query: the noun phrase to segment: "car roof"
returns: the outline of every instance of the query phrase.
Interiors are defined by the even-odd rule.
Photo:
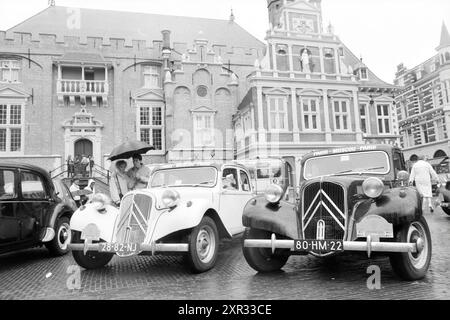
[[[401,150],[400,148],[395,146],[389,145],[383,145],[359,145],[335,148],[319,151],[310,152],[303,157],[302,162],[312,158],[325,156],[330,155],[336,155],[341,154],[358,152],[377,151],[384,151],[390,154],[394,150]]]
[[[217,169],[217,170],[221,170],[223,166],[230,166],[237,167],[246,170],[248,169],[245,166],[238,163],[230,162],[187,162],[183,163],[164,164],[156,165],[148,165],[147,167],[154,169],[152,171],[164,170],[171,169],[183,168],[204,167],[213,167]]]
[[[12,162],[0,162],[0,168],[15,169],[23,169],[37,172],[46,177],[49,177],[49,172],[48,172],[42,168],[34,165],[24,164]]]

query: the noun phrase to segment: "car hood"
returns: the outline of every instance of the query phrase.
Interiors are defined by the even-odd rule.
[[[214,201],[214,193],[212,188],[198,187],[167,187],[163,188],[150,188],[145,191],[155,196],[156,200],[159,201],[166,190],[172,190],[177,192],[180,194],[180,198],[182,202],[186,202],[192,199],[199,198],[207,200]]]

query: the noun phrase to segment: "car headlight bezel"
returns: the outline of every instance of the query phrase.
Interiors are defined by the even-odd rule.
[[[164,191],[161,197],[161,200],[163,207],[171,209],[179,205],[180,199],[181,198],[179,193],[176,191],[172,189],[169,189]]]
[[[106,209],[106,205],[107,206],[112,204],[112,199],[105,194],[99,193],[93,196],[89,203],[94,209],[101,213],[104,213]]]
[[[280,202],[283,196],[284,192],[283,188],[280,186],[275,184],[271,184],[265,191],[264,196],[265,198],[269,203],[276,204]]]
[[[371,177],[369,178],[368,178],[364,181],[362,186],[363,192],[368,198],[375,199],[379,198],[383,193],[385,188],[383,181],[380,179],[375,177]]]

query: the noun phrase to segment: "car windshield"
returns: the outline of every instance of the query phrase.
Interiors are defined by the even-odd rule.
[[[390,172],[389,158],[386,152],[379,151],[375,151],[373,152],[363,152],[332,155],[314,158],[307,160],[304,165],[304,176],[306,180],[308,180],[323,176],[334,175],[342,175],[359,173],[382,174],[386,174]]]
[[[196,168],[182,168],[162,170],[156,172],[153,176],[150,182],[149,186],[153,188],[157,187],[161,187],[194,186],[198,186],[211,187],[216,185],[217,171],[214,167],[198,167]]]

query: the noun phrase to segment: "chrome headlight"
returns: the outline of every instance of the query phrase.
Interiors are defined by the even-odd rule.
[[[161,199],[163,204],[166,208],[173,208],[177,206],[179,204],[180,200],[180,194],[176,191],[172,190],[168,189],[170,190],[165,190],[163,194]]]
[[[97,211],[101,212],[105,211],[107,205],[111,205],[112,203],[112,201],[107,195],[99,193],[94,195],[90,202],[91,206],[97,210]]]
[[[265,192],[265,198],[268,202],[273,203],[278,203],[281,199],[283,195],[284,192],[282,187],[278,185],[273,184],[268,187]]]
[[[372,177],[365,180],[362,186],[363,191],[366,196],[373,199],[377,198],[381,196],[385,188],[383,182],[378,178]]]

